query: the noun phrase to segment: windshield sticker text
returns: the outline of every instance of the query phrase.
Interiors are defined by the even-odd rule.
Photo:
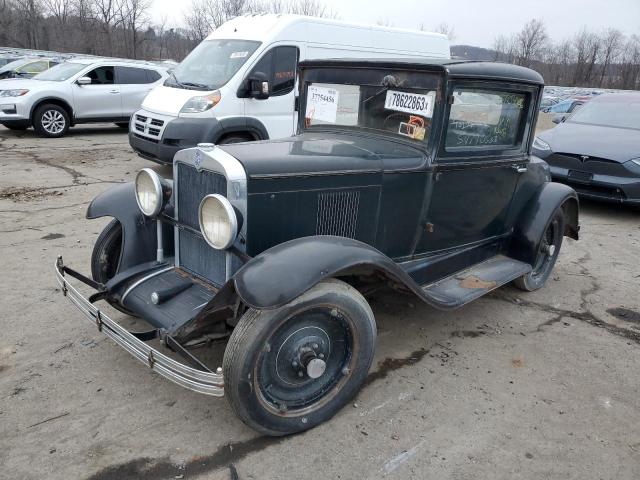
[[[232,59],[241,58],[245,58],[247,57],[249,52],[247,51],[236,51],[238,52],[233,52],[230,54],[230,58]]]
[[[430,92],[429,94],[418,94],[396,91],[392,90],[388,90],[386,94],[385,105],[384,104],[385,109],[408,113],[422,116],[427,118],[431,118],[433,114],[434,92]]]
[[[309,85],[307,92],[307,102],[305,116],[308,122],[312,121],[316,121],[332,123],[336,123],[337,112],[338,108],[339,92],[335,89]]]

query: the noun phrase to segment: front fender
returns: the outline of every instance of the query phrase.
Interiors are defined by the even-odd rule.
[[[155,222],[142,214],[138,208],[135,196],[135,183],[129,182],[109,189],[97,196],[90,204],[87,210],[86,218],[91,219],[108,216],[115,218],[120,222],[123,232],[123,242],[119,270],[122,271],[141,263],[152,261],[156,258],[157,237]]]
[[[420,287],[395,262],[379,251],[367,244],[348,238],[332,236],[314,236],[295,239],[278,245],[262,253],[243,266],[234,277],[235,290],[245,304],[255,309],[269,309],[281,307],[294,299],[325,278],[340,276],[379,273],[404,285],[434,307],[442,308],[438,301],[425,294]]]
[[[538,247],[544,233],[553,213],[558,208],[563,208],[566,222],[564,235],[577,240],[579,228],[578,219],[578,198],[576,192],[569,186],[553,182],[547,182],[542,185],[525,206],[518,217],[518,221],[515,226],[509,250],[509,254],[511,257],[529,264],[533,265],[537,257]]]

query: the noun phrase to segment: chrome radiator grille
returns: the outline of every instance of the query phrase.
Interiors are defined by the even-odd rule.
[[[199,172],[192,166],[177,162],[177,220],[179,225],[189,227],[196,232],[178,226],[178,257],[180,266],[221,286],[226,281],[226,252],[214,249],[208,245],[200,233],[198,210],[200,203],[205,196],[211,194],[220,194],[226,196],[227,190],[227,182],[225,177],[221,174],[204,170]]]

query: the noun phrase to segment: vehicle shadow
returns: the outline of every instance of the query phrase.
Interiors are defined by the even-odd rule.
[[[67,133],[63,138],[68,138],[76,136],[87,136],[99,134],[108,135],[126,135],[128,131],[119,127],[114,124],[96,124],[94,125],[84,125],[77,127],[71,127]],[[42,138],[45,140],[47,138],[39,137],[32,128],[25,130],[12,130],[0,127],[0,138],[4,137],[5,139],[16,138]]]
[[[637,221],[638,217],[640,214],[640,207],[617,203],[603,202],[588,199],[580,198],[580,205],[581,213],[583,213],[599,217],[605,217],[609,219],[615,219],[623,221],[628,220]]]

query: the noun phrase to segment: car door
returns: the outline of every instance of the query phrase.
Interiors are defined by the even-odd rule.
[[[159,80],[161,76],[157,71],[150,69],[138,67],[122,66],[116,66],[115,72],[116,74],[116,83],[119,87],[122,101],[122,109],[124,117],[129,117],[140,108],[143,100],[153,87],[155,82]]]
[[[294,112],[296,75],[299,52],[296,46],[277,46],[267,51],[250,71],[249,76],[256,72],[261,72],[266,75],[270,85],[270,95],[268,99],[262,100],[251,98],[245,98],[245,113],[247,117],[255,117],[265,125],[270,138],[280,138],[292,135],[294,132],[296,111]]]
[[[457,83],[450,87],[440,149],[435,160],[428,206],[428,220],[416,253],[425,252],[434,252],[496,240],[508,233],[510,226],[506,224],[506,218],[519,175],[525,171],[528,163],[526,125],[532,119],[531,107],[535,92],[524,87],[486,84],[482,83]]]
[[[74,109],[74,114],[77,119],[84,120],[98,120],[102,119],[107,120],[122,118],[122,104],[119,86],[115,82],[115,70],[114,66],[99,66],[88,71],[79,76],[84,77],[89,77],[91,80],[91,84],[83,85],[77,84],[77,78],[73,85]]]

